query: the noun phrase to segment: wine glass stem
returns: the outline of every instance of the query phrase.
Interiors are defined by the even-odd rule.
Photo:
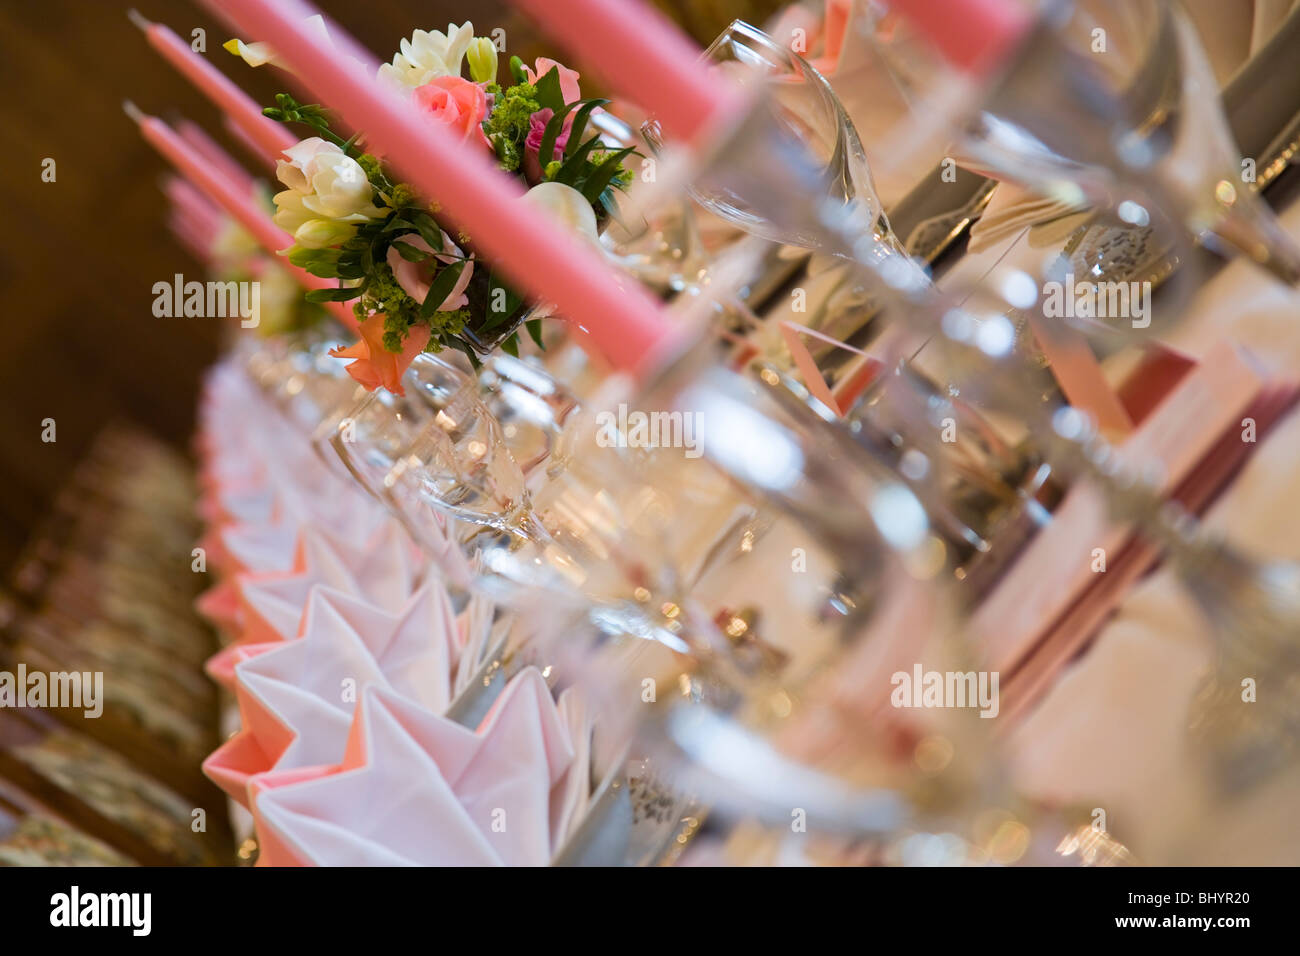
[[[1262,204],[1262,200],[1252,194],[1244,194],[1220,217],[1213,227],[1214,236],[1238,250],[1288,286],[1300,286],[1300,250],[1292,238]]]
[[[507,524],[507,530],[531,543],[542,545],[554,545],[554,539],[538,518],[530,503],[524,503],[516,509]]]

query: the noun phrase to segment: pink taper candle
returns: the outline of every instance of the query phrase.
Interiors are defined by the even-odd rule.
[[[231,137],[240,143],[250,155],[262,160],[274,171],[278,164],[277,159],[281,157],[277,153],[275,158],[267,154],[256,141],[249,136],[242,126],[235,122],[227,115],[223,120],[223,127]]]
[[[200,156],[170,127],[158,118],[144,114],[130,101],[123,105],[129,116],[136,121],[144,138],[210,199],[221,207],[245,229],[269,254],[274,255],[293,244],[292,237],[277,226],[259,206],[251,193],[245,193]],[[307,289],[336,288],[336,283],[325,278],[312,275],[282,259],[282,265]],[[334,314],[351,330],[357,330],[356,318],[343,303],[330,303]]]
[[[173,204],[174,210],[210,239],[214,241],[220,230],[222,222],[222,215],[220,210],[183,176],[172,175],[168,177],[164,186],[164,192]]]
[[[737,108],[731,88],[708,75],[699,47],[660,12],[640,0],[510,0],[513,5],[527,12],[554,40],[580,56],[583,64],[591,64],[599,75],[629,99],[646,107],[675,138],[688,143],[702,142],[716,122]]]
[[[209,238],[204,230],[180,214],[174,212],[169,218],[169,226],[174,236],[183,244],[193,257],[206,265],[211,265],[212,259],[212,250]]]
[[[969,72],[980,73],[995,69],[1025,34],[1032,24],[1032,15],[1025,5],[1017,0],[885,0],[886,5],[898,12],[934,44],[947,60],[958,68]]]
[[[254,181],[247,171],[226,152],[196,123],[187,119],[182,119],[176,125],[177,134],[185,141],[204,159],[219,170],[224,177],[239,185],[242,191],[249,192],[253,189]]]
[[[229,117],[269,156],[278,158],[281,151],[295,144],[297,140],[286,128],[266,117],[254,101],[210,62],[200,55],[165,25],[149,21],[132,9],[128,16],[143,30],[149,43],[215,105]]]
[[[249,39],[269,42],[317,97],[355,125],[408,182],[442,205],[449,217],[472,237],[477,248],[501,267],[522,290],[541,300],[554,303],[563,316],[576,324],[593,347],[619,368],[634,370],[650,368],[672,347],[673,329],[664,311],[634,280],[617,274],[600,255],[531,204],[519,202],[524,192],[519,184],[496,168],[489,154],[476,143],[463,142],[419,112],[414,103],[378,82],[373,58],[334,24],[329,27],[332,44],[322,44],[305,22],[319,11],[301,0],[203,0],[216,15],[230,18]]]

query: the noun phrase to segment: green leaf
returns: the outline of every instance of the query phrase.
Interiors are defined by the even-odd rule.
[[[589,118],[593,110],[611,102],[607,99],[592,99],[585,101],[579,101],[582,105],[576,114],[570,132],[569,138],[566,146],[565,155],[570,155],[581,141]],[[541,166],[545,168],[545,162]]]
[[[302,247],[296,247],[289,252],[288,257],[291,264],[304,268],[310,263],[325,260],[337,263],[339,252],[333,249],[317,249]]]
[[[466,265],[465,261],[458,261],[441,269],[435,277],[421,307],[421,315],[426,318],[433,316],[437,311],[439,306],[452,291]]]
[[[431,216],[426,213],[419,213],[414,218],[414,223],[420,235],[429,246],[436,252],[444,252],[444,243],[441,229]]]
[[[319,289],[308,291],[305,296],[306,301],[314,303],[321,303],[333,301],[348,301],[358,297],[364,292],[361,287]]]
[[[519,346],[517,333],[512,333],[500,346],[503,351],[513,357],[518,358],[518,350]]]
[[[527,320],[524,324],[530,336],[539,349],[545,351],[541,330],[542,320],[539,318]]]
[[[560,84],[560,79],[558,67],[554,67],[538,80],[535,85],[537,92],[536,98],[540,108],[550,108],[557,113],[564,109],[565,105]]]
[[[432,257],[430,253],[424,251],[408,243],[397,241],[391,243],[390,247],[396,250],[403,259],[413,262],[422,262]]]
[[[569,104],[554,112],[547,124],[539,148],[539,165],[543,170],[554,157],[554,147],[563,129],[564,123],[568,115],[577,103]]]
[[[589,164],[588,158],[590,153],[601,144],[597,137],[592,137],[582,144],[576,152],[566,160],[558,172],[552,177],[553,181],[559,182],[573,186],[585,172]]]
[[[481,367],[482,363],[480,358],[470,345],[462,339],[457,337],[450,343],[466,355],[471,363],[472,368],[476,373]]]
[[[340,258],[340,253],[333,249],[294,249],[288,256],[290,263],[303,269],[313,275],[328,278],[337,278]]]
[[[609,155],[585,181],[582,191],[584,197],[590,203],[594,204],[605,190],[611,180],[619,171],[622,161],[626,156],[634,151],[634,147],[627,147]]]
[[[413,223],[399,216],[393,215],[384,226],[382,231],[385,233],[401,229],[408,230],[416,228]]]
[[[513,315],[521,305],[523,301],[522,297],[496,278],[495,271],[489,277],[486,312],[491,317],[478,328],[482,332],[486,332],[500,325]],[[500,297],[497,292],[498,288],[504,292],[503,303],[504,308],[499,310],[492,307]]]

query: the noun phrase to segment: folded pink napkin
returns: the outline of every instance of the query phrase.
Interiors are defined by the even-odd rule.
[[[388,688],[372,684],[363,694],[341,759],[336,765],[260,774],[251,781],[254,814],[261,847],[260,865],[547,865],[563,840],[559,827],[577,811],[565,802],[570,785],[585,792],[585,769],[576,758],[570,728],[537,669],[529,667],[514,677],[476,731],[434,714]]]
[[[361,598],[394,613],[410,598],[420,571],[419,557],[402,528],[391,518],[373,537],[358,548],[318,530],[308,529],[301,534],[293,570],[283,572],[237,574],[231,585],[238,599],[237,640],[208,661],[207,671],[216,681],[230,686],[233,648],[241,644],[258,644],[297,637],[309,594],[315,586],[326,586],[336,592]]]
[[[364,688],[373,684],[398,690],[420,705],[441,713],[450,701],[454,668],[459,652],[459,632],[449,599],[441,585],[431,582],[420,588],[397,614],[327,587],[313,586],[307,601],[300,639],[235,645],[224,659],[232,669],[242,729],[204,762],[204,771],[236,800],[247,803],[247,779],[255,773],[337,762],[341,757],[354,707]]]
[[[349,573],[318,573],[317,580],[368,594],[366,584],[352,581],[359,569],[374,568],[373,576],[385,577],[394,569],[391,561],[375,561],[375,539],[396,540],[402,536],[381,506],[324,466],[301,429],[288,422],[230,360],[216,367],[206,381],[202,407],[202,432],[198,445],[203,456],[201,512],[209,527],[200,544],[207,558],[207,570],[218,578],[217,586],[201,598],[196,607],[231,639],[241,636],[246,606],[259,604],[242,593],[247,575],[303,573],[306,552],[327,547],[342,553],[334,562],[317,554],[317,564],[349,564]],[[268,639],[275,630],[295,630],[302,604],[294,611],[285,611],[281,623],[244,636],[254,642]],[[348,555],[349,542],[367,542],[361,555]],[[388,577],[393,582],[409,581],[409,574]],[[409,593],[409,587],[396,597],[402,601]]]

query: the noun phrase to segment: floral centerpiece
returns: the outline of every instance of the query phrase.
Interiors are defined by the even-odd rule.
[[[306,293],[309,300],[352,302],[363,340],[337,354],[354,359],[348,370],[361,384],[401,392],[400,375],[419,352],[458,348],[475,361],[497,348],[516,355],[521,324],[540,345],[541,307],[523,300],[476,250],[471,236],[449,231],[437,205],[396,179],[379,156],[365,150],[364,131],[345,139],[333,129],[327,110],[282,93],[264,114],[283,123],[305,127],[312,134],[286,151],[276,170],[284,190],[275,195],[275,221],[293,236],[294,244],[284,252],[289,261],[315,275],[339,279],[339,287]],[[632,177],[624,162],[635,150],[630,146],[612,148],[596,132],[591,118],[608,100],[581,97],[578,72],[542,57],[530,68],[511,56],[507,76],[498,78],[501,52],[491,38],[474,36],[471,22],[442,31],[417,31],[379,71],[380,78],[410,97],[431,123],[442,125],[471,148],[481,149],[530,188],[524,199],[546,206],[593,243],[613,207],[611,191],[624,187]],[[225,47],[255,67],[278,60],[264,44],[231,40]]]

